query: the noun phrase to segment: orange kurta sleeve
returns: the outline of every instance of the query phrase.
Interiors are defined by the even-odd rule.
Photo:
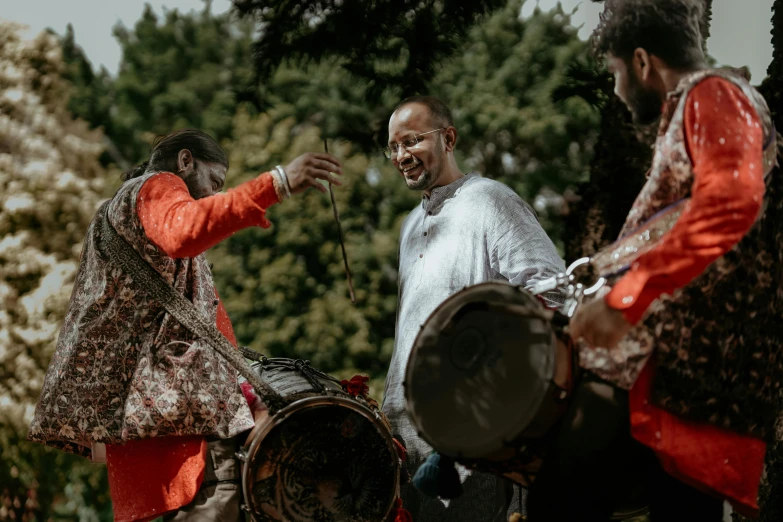
[[[271,223],[266,219],[266,210],[273,204],[278,202],[271,174],[265,173],[226,192],[196,200],[191,197],[184,181],[176,175],[169,173],[160,173],[147,180],[140,190],[137,199],[137,212],[146,233],[150,240],[169,256],[173,258],[195,257],[239,230],[253,226],[270,227]]]
[[[675,225],[654,249],[639,257],[629,270],[604,298],[611,308],[621,310],[631,324],[637,323],[654,300],[686,285],[704,271],[708,265],[731,249],[747,232],[756,220],[761,207],[765,188],[763,178],[763,133],[756,111],[740,89],[725,79],[713,77],[703,81],[691,90],[686,100],[684,124],[689,155],[693,165],[694,177],[690,202]]]

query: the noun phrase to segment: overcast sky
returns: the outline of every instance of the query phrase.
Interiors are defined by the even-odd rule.
[[[0,17],[29,25],[28,35],[33,35],[48,27],[63,35],[68,21],[74,25],[77,43],[83,47],[88,57],[96,66],[103,65],[114,75],[120,60],[120,49],[112,35],[112,28],[118,20],[130,28],[140,16],[145,2],[136,0],[0,0]],[[714,0],[712,28],[707,50],[723,65],[749,66],[754,84],[759,82],[764,78],[772,53],[770,38],[772,0]],[[573,19],[574,26],[582,26],[580,36],[587,37],[596,25],[601,6],[588,0],[560,0],[567,13],[576,9]],[[162,13],[163,8],[185,11],[202,9],[204,0],[148,0],[157,13]],[[527,0],[522,15],[530,14],[537,2],[543,10],[557,5],[557,0]],[[213,0],[212,11],[221,14],[230,8],[230,0]]]

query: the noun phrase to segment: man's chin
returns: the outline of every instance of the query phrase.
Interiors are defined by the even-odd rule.
[[[661,116],[661,108],[659,104],[650,100],[645,103],[641,102],[637,103],[626,104],[630,111],[632,117],[632,121],[635,125],[642,126],[648,126],[658,122]]]
[[[406,183],[409,189],[414,190],[426,190],[430,183],[430,176],[426,175],[428,174],[426,171],[421,174],[415,179],[405,178]]]
[[[412,190],[422,191],[428,189],[430,184],[429,185],[428,180],[421,179],[420,177],[417,181],[406,180],[408,188]]]

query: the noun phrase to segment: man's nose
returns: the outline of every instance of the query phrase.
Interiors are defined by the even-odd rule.
[[[398,163],[403,159],[407,157],[410,157],[410,154],[408,150],[404,147],[400,145],[397,150],[396,154],[395,154]]]

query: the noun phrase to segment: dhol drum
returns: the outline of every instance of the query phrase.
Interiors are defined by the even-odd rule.
[[[553,327],[554,313],[546,309],[534,295],[524,289],[504,282],[487,282],[468,287],[448,298],[429,317],[415,340],[406,370],[405,389],[407,411],[420,436],[438,452],[453,458],[465,466],[502,475],[524,486],[530,486],[542,461],[544,450],[543,438],[567,407],[574,380],[573,351],[567,337],[558,338]]]
[[[551,428],[565,412],[579,372],[575,348],[563,330],[568,320],[566,316],[547,309],[531,292],[504,282],[487,282],[468,287],[452,295],[433,312],[422,327],[414,343],[406,370],[405,391],[407,413],[420,436],[438,452],[469,468],[503,476],[525,487],[531,486],[545,457]],[[635,491],[630,493],[630,503],[616,512],[614,519],[620,521],[646,512],[645,501],[637,500]]]
[[[398,492],[400,461],[388,423],[373,400],[346,392],[338,380],[309,366],[306,361],[287,359],[263,359],[252,367],[281,396],[286,405],[271,416],[267,410],[259,417],[240,452],[244,508],[255,522],[281,521],[290,522],[383,522],[391,511]]]

